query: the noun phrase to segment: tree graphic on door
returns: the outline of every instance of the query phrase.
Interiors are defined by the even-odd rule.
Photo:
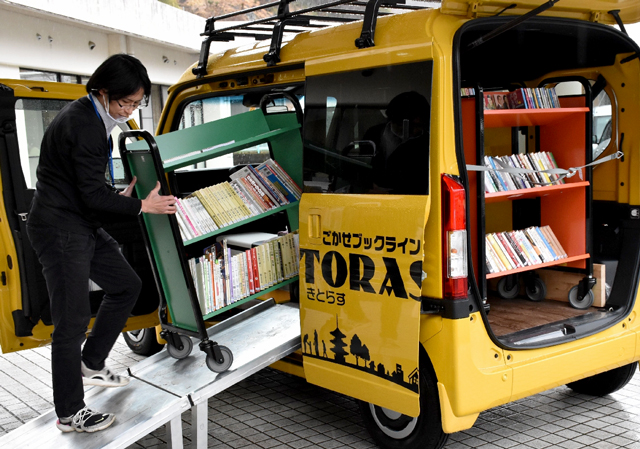
[[[317,329],[313,331],[313,339],[311,339],[308,333],[303,336],[303,353],[305,357],[310,357],[360,370],[392,382],[415,392],[419,392],[418,381],[418,371],[417,367],[412,370],[407,381],[405,380],[403,367],[399,364],[396,364],[395,369],[392,373],[381,363],[377,363],[372,359],[368,348],[357,334],[352,335],[349,343],[346,342],[348,336],[339,329],[338,317],[336,316],[336,328],[328,333],[331,335],[329,351],[334,354],[332,358],[327,354],[324,339],[322,341],[323,352],[320,355],[319,348],[319,337]],[[351,361],[349,356],[353,356],[355,360]],[[362,358],[362,367],[360,360]],[[344,348],[348,348],[349,352]]]

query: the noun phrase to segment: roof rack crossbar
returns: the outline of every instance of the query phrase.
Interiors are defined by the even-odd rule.
[[[423,9],[418,5],[407,5],[405,0],[371,0],[367,1],[347,0],[335,0],[327,3],[293,11],[289,11],[289,4],[297,0],[278,0],[242,10],[207,19],[204,32],[200,35],[206,36],[202,43],[198,64],[192,71],[197,78],[201,78],[206,74],[211,41],[229,41],[237,37],[251,37],[262,40],[269,37],[265,34],[259,34],[247,33],[243,31],[268,31],[268,29],[256,28],[260,25],[272,26],[271,44],[269,52],[263,58],[269,67],[276,64],[280,61],[279,55],[286,26],[295,27],[286,32],[295,33],[309,29],[328,26],[330,22],[351,22],[357,20],[364,14],[362,31],[360,37],[355,42],[356,48],[365,48],[374,46],[374,38],[377,16],[391,14],[386,11],[379,12],[380,7],[386,7],[392,9]],[[276,15],[216,29],[216,22],[248,13],[278,6],[278,11]],[[354,7],[364,7],[364,10],[335,8],[341,5],[348,5]],[[327,14],[322,16],[307,15],[314,12],[323,12]],[[344,17],[352,14],[354,18]]]

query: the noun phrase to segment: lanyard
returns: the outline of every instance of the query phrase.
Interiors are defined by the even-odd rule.
[[[114,173],[112,153],[113,147],[113,140],[110,134],[108,138],[109,150],[109,171],[111,182],[112,187],[115,187]],[[98,111],[94,101],[93,96],[89,93],[89,99],[91,100],[95,113],[102,122],[102,119]]]

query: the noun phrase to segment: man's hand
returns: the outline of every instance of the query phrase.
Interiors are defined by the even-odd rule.
[[[119,193],[119,194],[124,196],[131,197],[132,191],[133,193],[133,188],[135,185],[137,181],[137,177],[135,176],[134,176],[131,182],[127,187],[127,188],[120,192]]]
[[[175,199],[173,196],[162,196],[158,194],[160,187],[159,180],[155,187],[142,202],[142,212],[154,214],[173,214],[176,212]]]

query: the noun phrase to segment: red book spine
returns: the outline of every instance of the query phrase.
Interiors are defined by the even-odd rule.
[[[253,281],[255,293],[261,290],[261,287],[259,279],[259,270],[257,256],[256,251],[257,251],[255,247],[254,247],[250,249],[251,253],[251,257],[253,266]]]
[[[249,290],[249,294],[251,294],[251,295],[255,293],[254,280],[253,272],[252,255],[251,250],[246,250],[248,251],[245,251],[246,256],[248,277]]]

